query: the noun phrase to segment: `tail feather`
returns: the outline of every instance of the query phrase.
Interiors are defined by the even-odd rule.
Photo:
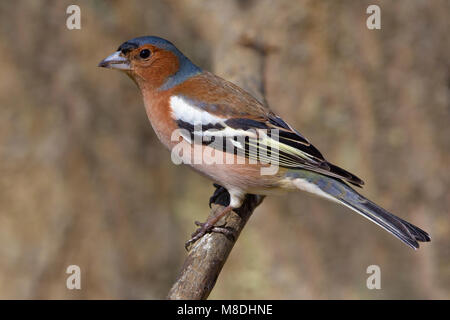
[[[427,242],[431,239],[427,232],[400,218],[387,211],[361,195],[340,179],[333,178],[309,171],[303,170],[290,171],[288,176],[293,179],[293,184],[299,189],[310,192],[337,202],[342,204],[375,223],[383,228],[412,248],[415,249],[419,248],[419,242]]]
[[[426,242],[430,241],[430,237],[426,232],[410,223],[390,213],[369,200],[359,195],[359,201],[354,201],[343,198],[337,200],[348,207],[372,221],[380,226],[414,249],[419,249],[419,242]]]

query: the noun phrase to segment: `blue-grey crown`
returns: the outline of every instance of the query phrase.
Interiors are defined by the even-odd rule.
[[[181,83],[187,79],[202,72],[201,68],[200,68],[194,64],[180,51],[169,41],[159,37],[153,36],[144,36],[132,39],[125,42],[118,48],[118,51],[122,51],[124,53],[142,46],[148,44],[150,44],[162,49],[170,51],[176,55],[179,61],[180,66],[178,72],[168,78],[166,82],[158,90],[166,90],[171,88],[176,85]]]

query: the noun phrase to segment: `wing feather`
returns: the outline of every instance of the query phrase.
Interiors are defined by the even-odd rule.
[[[189,110],[190,117],[184,116],[184,112],[174,112],[174,119],[179,127],[188,130],[191,134],[192,141],[197,141],[194,136],[200,136],[202,143],[223,151],[244,155],[246,158],[264,163],[272,163],[277,162],[280,167],[291,169],[306,169],[344,180],[357,186],[361,186],[365,183],[361,179],[349,172],[326,161],[322,154],[307,139],[278,116],[271,112],[249,115],[245,117],[227,118],[222,119],[214,116],[204,116],[210,107],[204,103],[198,104],[193,100],[178,100],[173,100],[181,110]]]

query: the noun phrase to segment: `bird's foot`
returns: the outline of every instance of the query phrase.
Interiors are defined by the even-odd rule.
[[[210,209],[213,203],[225,206],[228,206],[230,202],[230,196],[226,188],[223,187],[215,183],[213,184],[216,189],[214,192],[214,194],[210,197],[209,201],[209,205]]]
[[[195,224],[200,227],[192,234],[191,239],[186,242],[185,245],[186,250],[189,250],[190,245],[195,242],[201,238],[207,233],[213,232],[222,233],[228,237],[232,237],[236,239],[235,232],[232,228],[226,227],[224,223],[222,226],[214,226],[220,219],[233,210],[233,207],[227,206],[220,211],[213,214],[215,215],[210,216],[205,223],[201,223],[196,220]]]
[[[198,221],[195,221],[195,224],[200,227],[191,235],[191,239],[188,240],[185,244],[186,251],[190,249],[188,248],[194,243],[205,235],[205,234],[214,232],[215,233],[219,233],[223,234],[228,238],[235,239],[235,234],[234,230],[229,227],[225,227],[225,224],[218,226],[211,225],[209,222],[202,223]]]

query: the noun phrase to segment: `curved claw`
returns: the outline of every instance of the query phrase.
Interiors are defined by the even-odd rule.
[[[194,243],[201,238],[207,233],[211,233],[212,232],[224,234],[227,238],[231,238],[233,241],[236,237],[235,231],[229,227],[225,227],[225,224],[220,226],[215,226],[208,223],[209,222],[202,223],[198,221],[195,221],[194,224],[200,227],[191,235],[191,239],[188,240],[185,244],[185,248],[188,252],[189,250],[190,245]]]

